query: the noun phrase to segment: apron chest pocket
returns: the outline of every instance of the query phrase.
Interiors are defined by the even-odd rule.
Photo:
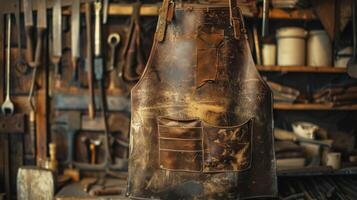
[[[253,119],[249,120],[241,125],[225,127],[211,125],[196,119],[188,120],[181,120],[159,117],[157,120],[158,124],[159,146],[159,164],[161,169],[176,171],[201,172],[208,173],[242,171],[250,168],[252,153]]]

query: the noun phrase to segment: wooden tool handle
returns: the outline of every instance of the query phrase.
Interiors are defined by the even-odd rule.
[[[28,64],[32,62],[33,60],[33,42],[32,38],[33,32],[33,27],[31,26],[27,27],[26,28],[26,53],[25,51],[26,55],[26,61]]]

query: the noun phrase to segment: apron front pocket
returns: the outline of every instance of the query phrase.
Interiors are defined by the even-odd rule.
[[[189,120],[179,120],[167,118],[157,118],[158,125],[159,143],[159,162],[160,168],[168,170],[177,171],[182,171],[201,172],[202,170],[203,153],[202,132],[202,125],[201,121],[195,119]]]
[[[216,126],[204,123],[203,127],[204,141],[204,150],[203,159],[204,161],[203,172],[220,172],[241,171],[249,169],[251,165],[252,155],[253,122],[253,119],[251,119],[246,122],[240,125],[235,126],[225,127]]]

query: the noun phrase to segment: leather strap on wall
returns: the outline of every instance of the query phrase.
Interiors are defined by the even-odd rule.
[[[156,37],[159,42],[163,41],[165,36],[166,28],[167,23],[172,21],[174,15],[174,11],[175,7],[174,0],[163,0],[163,2],[162,6],[159,11],[159,17],[157,26]],[[230,23],[234,30],[234,35],[235,39],[239,40],[241,35],[241,33],[245,34],[245,26],[244,26],[242,14],[239,7],[238,8],[237,0],[229,0],[230,18]],[[242,21],[242,24],[240,24],[240,21]]]

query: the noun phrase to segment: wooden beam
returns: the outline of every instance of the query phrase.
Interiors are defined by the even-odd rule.
[[[346,68],[328,67],[320,67],[302,66],[257,66],[257,69],[260,71],[273,72],[297,72],[316,73],[346,73]]]
[[[279,110],[347,110],[345,111],[353,110],[357,110],[357,105],[352,105],[338,106],[334,106],[331,104],[316,104],[312,103],[308,104],[299,104],[281,103],[274,103],[274,109]]]
[[[318,19],[314,13],[311,9],[303,9],[285,10],[276,8],[272,8],[269,13],[269,17],[273,19],[286,19],[305,20],[314,20]],[[262,15],[260,12],[259,17],[263,16]]]

